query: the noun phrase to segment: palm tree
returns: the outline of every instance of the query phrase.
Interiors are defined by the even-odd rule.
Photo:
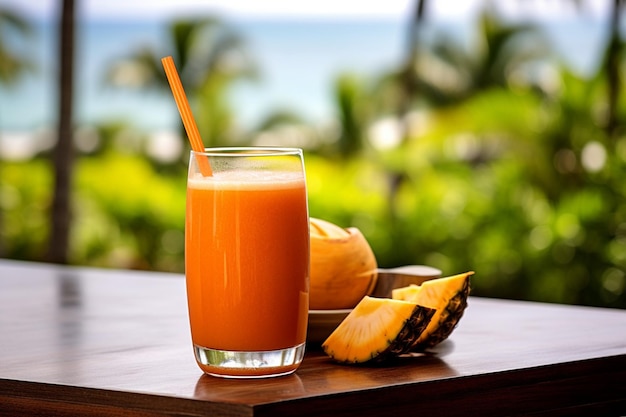
[[[404,64],[396,71],[382,77],[376,89],[376,96],[379,100],[377,112],[395,114],[400,122],[401,130],[401,146],[409,141],[411,128],[408,115],[421,105],[435,107],[459,103],[486,89],[497,87],[508,87],[513,74],[523,73],[528,66],[548,57],[549,50],[541,32],[535,26],[528,24],[504,24],[499,18],[495,9],[487,7],[483,10],[477,26],[476,39],[472,49],[468,50],[457,40],[445,35],[437,36],[433,43],[426,43],[420,36],[422,27],[425,23],[427,7],[426,0],[416,0],[408,35],[409,41],[406,48]],[[396,194],[406,179],[404,170],[389,171],[389,204],[390,220],[394,220]]]
[[[231,28],[217,18],[210,17],[191,20],[179,20],[170,24],[168,29],[172,47],[168,50],[156,51],[152,49],[143,49],[136,51],[129,56],[112,64],[107,74],[107,82],[113,86],[158,89],[164,91],[170,90],[161,65],[161,57],[168,55],[172,55],[176,63],[181,79],[191,103],[199,129],[205,145],[210,146],[227,140],[232,126],[233,116],[227,98],[227,90],[234,81],[245,78],[253,78],[256,74],[256,68],[247,53],[243,39]],[[186,137],[181,124],[181,137]]]
[[[55,180],[51,216],[51,232],[48,251],[48,261],[58,263],[67,263],[71,220],[71,194],[74,159],[72,128],[73,110],[73,86],[75,10],[74,0],[62,0],[61,11],[61,17],[59,23],[59,73],[58,96],[59,100],[58,113],[57,143],[53,153],[53,161]]]
[[[17,82],[20,76],[34,68],[34,64],[29,59],[10,48],[5,39],[5,37],[9,32],[24,36],[32,34],[32,28],[29,22],[13,11],[8,9],[0,9],[0,87],[4,85],[9,87]],[[0,233],[0,257],[2,257],[4,250],[3,242]],[[0,231],[2,228],[2,212],[0,209]]]
[[[607,114],[606,129],[609,136],[614,138],[619,134],[618,129],[619,128],[618,111],[619,95],[622,82],[620,74],[620,60],[624,47],[623,42],[620,37],[620,20],[622,8],[624,4],[624,0],[613,0],[610,28],[610,35],[604,58],[605,62],[604,69],[605,67],[607,82]]]
[[[512,75],[522,73],[528,66],[547,58],[550,52],[548,44],[537,27],[531,24],[515,24],[503,23],[493,8],[487,7],[483,10],[478,23],[475,42],[469,51],[456,40],[445,34],[440,34],[432,44],[420,43],[421,39],[417,36],[419,25],[424,23],[424,0],[419,0],[411,29],[410,39],[415,43],[407,49],[406,62],[399,71],[387,75],[380,80],[379,95],[391,95],[398,98],[392,106],[399,109],[399,114],[406,114],[418,101],[437,106],[455,103],[468,98],[477,92],[492,87],[507,87],[511,80]],[[390,94],[390,90],[397,93]]]
[[[31,60],[10,48],[5,39],[5,35],[9,32],[13,32],[25,36],[31,35],[33,31],[32,27],[29,22],[18,14],[8,9],[0,9],[0,84],[10,85],[16,82],[21,75],[28,71],[33,69],[33,64]]]
[[[349,74],[342,74],[336,79],[334,91],[340,129],[338,143],[340,155],[345,158],[357,154],[364,148],[366,131],[369,121],[369,108],[364,84],[356,76]]]
[[[625,128],[620,123],[618,111],[622,83],[622,79],[620,67],[624,51],[624,42],[621,38],[620,29],[620,25],[624,4],[624,0],[611,0],[611,6],[609,28],[609,34],[600,67],[596,76],[601,79],[603,73],[606,78],[607,104],[606,115],[606,119],[604,127],[610,139],[615,138],[622,134],[619,130]],[[585,0],[565,0],[570,2],[580,10],[584,9]]]

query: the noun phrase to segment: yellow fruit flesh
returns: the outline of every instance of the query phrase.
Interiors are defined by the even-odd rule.
[[[421,288],[420,286],[415,284],[408,285],[410,286],[394,289],[392,291],[392,299],[402,300],[406,301],[410,301],[417,297],[417,292],[419,292]]]
[[[334,224],[327,221],[315,218],[310,218],[310,233],[313,238],[323,238],[340,239],[349,237],[349,233],[344,229]]]
[[[336,361],[350,363],[361,363],[373,360],[381,360],[387,357],[408,352],[407,347],[424,329],[434,313],[432,309],[425,308],[414,303],[397,300],[375,298],[366,296],[361,301],[326,340],[322,345],[325,352]]]

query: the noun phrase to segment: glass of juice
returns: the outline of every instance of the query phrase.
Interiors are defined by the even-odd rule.
[[[308,315],[309,285],[309,233],[307,195],[302,151],[298,149],[252,147],[248,148],[210,148],[201,153],[191,151],[187,188],[185,236],[185,270],[191,332],[196,361],[205,373],[216,376],[239,378],[264,377],[290,374],[296,370],[304,356]],[[212,172],[208,173],[201,167],[208,161]]]

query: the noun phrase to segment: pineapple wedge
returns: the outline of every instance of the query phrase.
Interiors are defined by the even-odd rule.
[[[435,313],[425,330],[414,342],[411,350],[415,351],[427,349],[436,345],[449,337],[461,318],[467,306],[467,300],[470,289],[470,277],[475,272],[468,272],[444,278],[440,278],[427,281],[419,285],[413,285],[393,290],[392,299],[407,301],[435,309]]]
[[[425,329],[435,313],[433,309],[410,302],[385,298],[376,298],[365,296],[324,342],[322,347],[326,354],[336,361],[344,363],[361,363],[370,361],[379,362],[395,356],[409,352],[414,342]]]

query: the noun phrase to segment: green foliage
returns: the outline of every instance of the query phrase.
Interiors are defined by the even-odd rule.
[[[359,227],[370,242],[382,267],[419,263],[440,267],[446,275],[475,269],[474,295],[622,307],[626,307],[624,272],[626,268],[626,187],[621,179],[626,173],[626,138],[619,138],[600,171],[590,172],[581,165],[584,146],[574,146],[576,180],[570,185],[570,171],[559,171],[559,164],[550,155],[550,138],[537,133],[538,125],[546,122],[545,106],[538,105],[536,97],[493,89],[460,106],[431,111],[422,121],[429,126],[423,134],[399,148],[346,159],[331,159],[311,153],[305,154],[310,214],[342,225]],[[185,176],[162,176],[144,156],[110,151],[94,157],[82,157],[77,165],[71,259],[73,263],[117,267],[129,267],[183,272]],[[10,258],[40,259],[46,242],[51,183],[49,166],[41,160],[3,164],[1,191],[5,223],[3,235]],[[601,137],[588,137],[587,143],[606,141]]]
[[[0,208],[3,214],[2,219],[1,237],[6,255],[11,258],[25,260],[40,259],[45,251],[47,234],[49,229],[49,218],[47,214],[51,199],[52,180],[50,167],[41,160],[34,160],[27,163],[13,163],[3,162],[0,166]]]
[[[183,267],[185,191],[185,178],[164,177],[157,173],[143,156],[114,153],[108,153],[96,158],[82,157],[76,166],[75,191],[72,204],[73,222],[71,241],[70,260],[75,264],[109,267],[151,269],[182,272]],[[49,165],[40,159],[26,162],[11,162],[3,165],[0,187],[3,213],[3,237],[6,254],[9,258],[32,260],[42,260],[45,252],[49,229],[49,207],[51,199],[51,170]]]
[[[183,271],[183,240],[185,201],[185,179],[160,176],[151,166],[147,160],[139,156],[115,154],[111,153],[99,158],[86,158],[80,161],[77,168],[76,228],[72,250],[75,262],[106,265],[111,263],[136,268],[146,268],[173,271]]]
[[[340,166],[332,162],[322,165],[309,158],[307,164],[312,215],[328,219],[343,226],[359,226],[370,242],[381,266],[421,263],[440,267],[446,275],[475,269],[474,293],[478,295],[557,302],[626,307],[626,237],[626,186],[622,185],[626,163],[626,138],[617,140],[618,152],[606,154],[606,162],[596,171],[585,165],[585,153],[590,144],[611,143],[582,107],[575,107],[579,117],[571,120],[588,135],[560,136],[570,127],[561,118],[564,114],[548,106],[533,94],[496,89],[487,91],[460,105],[432,111],[421,119],[428,127],[423,135],[394,150],[379,153],[374,160],[359,159]],[[573,154],[573,166],[564,170],[558,159],[558,150],[567,147]],[[559,130],[551,123],[562,123]]]
[[[431,66],[418,82],[420,108],[401,109],[402,77],[387,74],[371,92],[365,83],[349,76],[338,77],[335,94],[339,128],[338,141],[313,144],[305,154],[310,215],[344,226],[358,227],[368,239],[381,267],[424,263],[440,268],[446,276],[474,269],[473,295],[626,308],[626,176],[626,95],[620,94],[615,115],[619,122],[616,129],[607,129],[607,91],[611,88],[602,72],[588,80],[556,66],[553,80],[548,86],[531,82],[511,83],[525,65],[544,55],[538,42],[515,49],[519,36],[531,34],[529,26],[505,27],[486,15],[481,20],[487,48],[462,55],[453,45],[438,44],[422,62],[435,62],[462,81],[454,91],[439,78]],[[117,151],[109,139],[96,154],[80,156],[76,169],[71,250],[71,261],[76,264],[183,272],[184,265],[185,172],[179,169],[168,170],[141,154]],[[0,166],[0,207],[3,221],[2,238],[7,257],[22,259],[42,259],[47,240],[52,183],[51,167],[40,158],[24,162],[3,162]],[[172,32],[182,70],[194,59],[204,59],[202,68],[217,68],[222,51],[239,46],[239,39],[228,31],[220,32],[214,21],[173,24]],[[207,72],[196,87],[194,103],[206,113],[208,145],[227,138],[233,115],[225,98],[230,82],[247,71]],[[376,149],[376,141],[367,141],[371,124],[392,114],[403,114],[395,120],[403,127],[398,144]],[[217,33],[218,47],[211,56],[193,55],[192,33]],[[135,55],[135,63],[149,63],[152,76],[159,74],[155,53]],[[291,114],[273,119],[272,124],[296,120]],[[103,136],[113,136],[120,126],[102,130]]]

